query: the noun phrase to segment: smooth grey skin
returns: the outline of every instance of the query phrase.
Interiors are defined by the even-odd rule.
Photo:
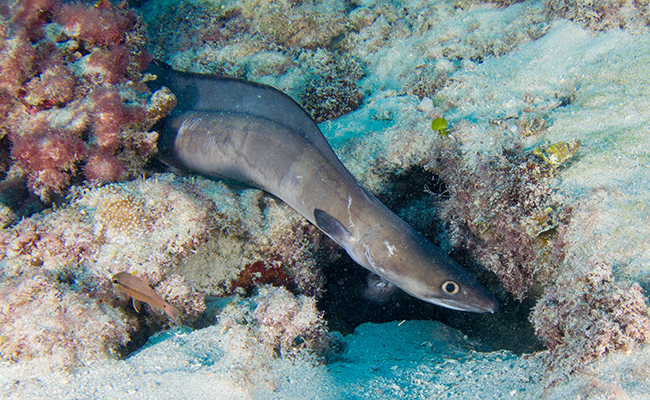
[[[379,275],[416,298],[448,308],[473,312],[494,312],[498,306],[497,300],[473,276],[383,205],[377,198],[360,186],[339,160],[310,116],[288,96],[271,87],[242,81],[174,71],[157,63],[151,71],[157,75],[156,84],[166,86],[177,95],[178,103],[172,114],[162,121],[159,151],[162,160],[171,166],[213,177],[241,181],[264,190],[283,200],[345,249],[358,264]]]

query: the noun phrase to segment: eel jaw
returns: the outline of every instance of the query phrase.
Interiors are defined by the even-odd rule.
[[[444,298],[429,296],[427,296],[421,300],[440,306],[455,310],[479,313],[493,313],[498,310],[498,302],[493,298],[488,301],[478,301],[469,303],[465,301],[461,301],[450,298]]]

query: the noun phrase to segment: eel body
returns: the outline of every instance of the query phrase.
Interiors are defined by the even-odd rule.
[[[160,123],[159,156],[166,163],[174,167],[212,177],[241,181],[269,192],[287,203],[345,249],[358,264],[379,275],[416,298],[452,309],[475,312],[495,312],[498,304],[492,294],[458,264],[383,205],[378,199],[358,184],[337,157],[311,117],[288,96],[269,86],[211,76],[177,72],[159,62],[150,69],[157,77],[156,85],[167,86],[177,97],[178,103],[173,112]]]

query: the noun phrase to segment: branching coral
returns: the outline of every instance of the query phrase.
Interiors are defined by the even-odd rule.
[[[536,334],[545,341],[550,350],[547,359],[549,366],[565,372],[575,371],[587,363],[605,354],[616,351],[632,351],[638,344],[650,342],[650,316],[645,295],[637,283],[625,284],[614,279],[611,266],[604,263],[591,263],[575,271],[570,270],[563,273],[554,284],[547,287],[542,298],[538,302],[530,318],[535,327]]]
[[[100,1],[93,7],[80,4],[63,4],[56,0],[17,0],[10,5],[8,19],[0,25],[0,129],[10,140],[13,165],[9,166],[13,176],[23,176],[30,190],[45,200],[51,200],[53,195],[64,194],[73,181],[84,177],[104,181],[116,181],[139,175],[145,162],[156,150],[156,134],[148,131],[155,121],[170,110],[169,106],[147,103],[149,94],[142,82],[141,71],[151,59],[144,49],[146,40],[138,16],[123,7],[115,7],[107,1]],[[158,101],[174,102],[174,98],[158,97]],[[157,115],[151,110],[163,112]]]

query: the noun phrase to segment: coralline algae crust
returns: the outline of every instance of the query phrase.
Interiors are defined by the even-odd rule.
[[[237,194],[222,183],[193,178],[176,178],[171,173],[125,183],[74,189],[68,206],[33,216],[0,233],[0,251],[4,294],[1,302],[9,317],[0,332],[5,360],[18,361],[64,351],[80,331],[78,324],[87,324],[92,317],[115,325],[101,347],[73,348],[78,354],[70,358],[70,368],[89,359],[106,357],[126,342],[135,328],[134,314],[117,313],[113,306],[126,308],[129,298],[119,294],[110,284],[109,277],[118,272],[132,272],[149,284],[170,304],[183,311],[187,324],[205,310],[204,296],[223,296],[242,290],[244,294],[256,286],[269,282],[286,285],[300,292],[315,295],[321,291],[322,278],[316,268],[313,253],[322,235],[313,230],[298,214],[276,200],[263,197],[259,190],[247,189]],[[61,335],[50,341],[51,353],[43,353],[29,347],[30,340],[38,340],[36,336],[21,336],[16,324],[32,322],[36,316],[62,307],[55,299],[63,297],[74,307],[87,307],[90,315],[70,320],[60,327]],[[15,290],[16,285],[44,286],[43,291],[53,291],[53,295],[34,303],[28,290]],[[150,314],[154,321],[163,322],[166,317]],[[236,254],[224,252],[223,248],[239,248]],[[24,350],[14,350],[18,346]]]

